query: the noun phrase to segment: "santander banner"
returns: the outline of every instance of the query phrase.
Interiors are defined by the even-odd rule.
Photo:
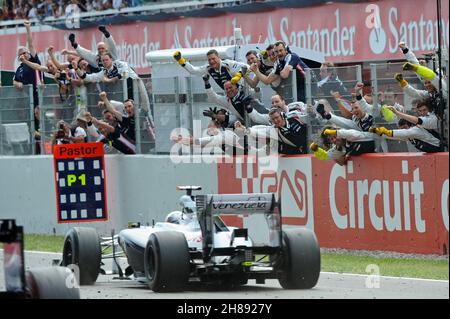
[[[320,161],[311,156],[289,157],[279,158],[277,170],[268,169],[255,158],[241,158],[232,164],[218,164],[218,193],[244,193],[273,192],[282,198],[283,225],[288,225],[304,226],[313,229],[318,237],[321,247],[355,249],[395,251],[405,253],[448,254],[449,216],[449,182],[448,153],[426,154],[397,153],[380,155],[374,154],[355,157],[345,166],[341,166],[331,161]]]
[[[208,18],[184,18],[163,22],[142,22],[110,27],[118,46],[119,58],[128,62],[140,73],[149,73],[150,69],[144,53],[155,50],[175,48],[190,48],[229,45],[234,44],[233,31],[237,26],[241,28],[246,43],[261,43],[260,47],[280,39],[292,45],[323,52],[328,60],[336,63],[377,60],[403,59],[397,47],[399,41],[405,41],[410,48],[418,54],[435,50],[438,44],[436,9],[436,0],[424,0],[420,2],[420,9],[409,0],[384,0],[371,3],[333,3],[326,5],[294,9],[277,9],[272,11],[249,14],[228,13],[220,16]],[[17,46],[26,42],[25,34],[1,35],[0,40],[3,69],[12,70],[17,66],[16,51]],[[68,47],[67,37],[70,31],[55,30],[36,33],[35,37],[36,47],[41,54],[44,62],[47,47],[52,44],[58,51]],[[73,30],[79,44],[95,50],[97,41],[101,41],[101,33],[94,29]],[[443,18],[442,22],[443,30],[442,45],[447,49],[449,42],[449,1],[443,1],[442,6]]]

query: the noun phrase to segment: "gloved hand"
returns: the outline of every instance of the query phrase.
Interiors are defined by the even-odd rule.
[[[394,78],[396,79],[394,80],[397,80],[402,88],[406,87],[408,84],[408,82],[404,79],[402,74],[400,73],[396,73]]]
[[[380,136],[383,135],[383,134],[388,136],[391,137],[393,136],[393,131],[391,130],[389,130],[384,127],[372,127],[367,130],[371,133],[374,133]]]
[[[328,153],[324,149],[320,148],[318,144],[313,142],[310,146],[310,150],[314,153],[315,157],[319,159],[320,160],[324,161],[328,159]]]
[[[231,79],[231,83],[234,85],[235,85],[239,82],[242,77],[242,74],[240,70],[239,72],[237,72],[235,76]]]
[[[176,61],[182,66],[185,66],[186,61],[182,56],[180,51],[175,51],[177,52],[174,52],[173,56]]]
[[[331,117],[332,116],[325,111],[325,106],[321,103],[317,105],[316,110],[322,117],[323,118],[329,120]]]
[[[416,71],[418,67],[418,66],[409,62],[407,62],[403,64],[403,70],[407,70]]]
[[[204,116],[209,117],[212,119],[215,119],[215,115],[217,114],[217,107],[214,107],[214,110],[211,106],[208,110],[204,110],[203,113]]]
[[[333,129],[325,129],[323,132],[324,135],[331,136],[336,136],[337,134],[337,130]]]
[[[268,54],[266,50],[261,50],[260,53],[263,59],[267,59],[268,58]]]
[[[71,43],[72,47],[75,49],[76,49],[78,45],[75,41],[75,34],[71,33],[68,38]]]
[[[316,143],[314,142],[310,144],[310,147],[309,147],[312,152],[317,152],[319,148],[319,145]]]
[[[209,83],[210,75],[208,74],[206,74],[202,76],[202,78],[205,84],[205,89],[207,89],[211,88],[211,84]]]
[[[110,33],[109,33],[104,25],[100,25],[98,28],[100,32],[101,31],[107,39],[108,38],[110,37]]]

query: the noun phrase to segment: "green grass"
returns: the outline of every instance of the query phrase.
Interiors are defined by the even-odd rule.
[[[423,259],[408,259],[386,258],[381,258],[328,253],[322,253],[322,271],[342,273],[371,274],[371,272],[366,272],[367,265],[377,265],[380,270],[380,275],[388,276],[420,278],[449,280],[449,260]],[[64,236],[42,235],[37,235],[25,234],[25,250],[43,251],[52,252],[62,252]]]
[[[421,259],[413,259],[383,258],[355,256],[327,253],[322,253],[322,271],[335,272],[341,273],[372,274],[371,268],[366,272],[367,265],[378,265],[381,276],[407,277],[416,278],[438,279],[449,280],[449,260]]]
[[[43,235],[25,234],[24,239],[24,249],[27,250],[35,251],[56,252],[62,252],[64,240],[64,236],[50,235]]]

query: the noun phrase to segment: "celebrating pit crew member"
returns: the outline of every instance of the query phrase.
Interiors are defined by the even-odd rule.
[[[87,125],[87,129],[89,134],[93,136],[97,136],[97,141],[105,144],[106,146],[111,147],[124,154],[133,155],[131,154],[136,154],[136,149],[134,141],[130,140],[126,135],[122,134],[120,129],[118,125],[114,126],[110,123],[94,118],[90,113],[86,113]],[[102,134],[98,134],[99,131]]]
[[[104,25],[97,27],[104,35],[106,43],[104,42],[99,42],[97,45],[97,52],[90,51],[79,45],[75,40],[75,34],[71,33],[69,36],[69,40],[72,46],[76,51],[78,55],[86,60],[93,67],[99,69],[92,71],[96,72],[100,71],[104,66],[102,59],[102,55],[109,52],[113,60],[116,60],[118,58],[116,45],[114,39],[108,31]]]
[[[212,120],[208,124],[207,135],[199,138],[194,138],[193,136],[189,136],[185,137],[181,135],[172,135],[171,140],[176,143],[186,145],[195,145],[199,146],[203,148],[215,148],[219,147],[221,149],[219,153],[226,152],[226,146],[236,147],[243,150],[245,148],[239,144],[240,137],[234,133],[231,129],[225,129],[218,121]]]
[[[307,154],[307,128],[305,124],[301,122],[297,116],[288,117],[280,108],[274,108],[269,112],[270,120],[273,126],[266,126],[260,125],[248,128],[238,121],[235,123],[235,129],[242,131],[247,135],[258,138],[263,137],[269,138],[278,142],[278,154],[287,154],[291,155],[296,154]]]
[[[373,138],[370,132],[364,132],[352,129],[340,129],[333,127],[325,127],[321,134],[321,138],[324,146],[324,148],[319,147],[317,143],[313,142],[310,146],[310,149],[319,160],[334,160],[340,165],[345,165],[350,156],[355,155],[359,155],[365,153],[373,153],[375,150],[375,146]]]
[[[357,83],[355,87],[356,101],[363,111],[375,117],[382,116],[386,122],[392,122],[396,120],[395,114],[388,108],[386,104],[382,104],[374,105],[372,103],[372,98],[369,94],[363,95],[362,91],[364,87],[364,83]],[[401,105],[395,102],[394,107],[398,110],[402,112],[404,111],[404,107]]]
[[[296,115],[300,120],[306,124],[307,122],[306,118],[309,116],[310,109],[305,103],[301,102],[294,102],[287,105],[283,97],[278,94],[274,94],[271,99],[272,108],[278,108],[282,110],[288,117]],[[246,109],[252,122],[256,124],[263,125],[271,125],[270,120],[269,114],[261,114],[249,104]]]
[[[101,60],[103,66],[101,71],[96,73],[88,74],[84,71],[78,68],[78,64],[72,63],[73,67],[81,78],[86,82],[93,82],[114,83],[122,79],[127,79],[128,97],[134,97],[133,90],[134,90],[133,79],[137,85],[137,89],[139,96],[140,106],[148,115],[151,119],[150,108],[150,100],[149,102],[147,91],[143,82],[132,68],[126,62],[118,60],[113,61],[113,56],[107,52],[101,56]]]
[[[413,124],[414,125],[418,125],[434,134],[434,133],[439,133],[439,120],[433,110],[432,102],[428,99],[419,101],[416,105],[416,109],[419,116],[416,116],[404,113],[398,110],[394,107],[388,106],[389,109],[400,119],[404,119]]]
[[[208,64],[198,67],[194,66],[185,59],[182,55],[180,51],[176,51],[173,55],[174,59],[187,71],[191,74],[200,75],[200,76],[209,75],[214,79],[218,86],[224,89],[225,82],[231,81],[232,84],[237,84],[241,80],[242,76],[241,68],[248,68],[248,66],[244,63],[239,62],[227,59],[223,60],[219,57],[219,53],[215,49],[211,49],[207,54]]]
[[[123,109],[126,115],[119,111],[112,105],[107,96],[107,92],[100,92],[99,96],[104,106],[117,120],[121,133],[127,136],[131,141],[135,141],[135,111],[134,102],[132,99],[128,99],[123,102]]]
[[[286,45],[283,41],[279,41],[274,44],[274,51],[278,58],[274,65],[272,72],[267,76],[260,72],[258,66],[254,64],[251,67],[251,69],[256,75],[260,81],[267,85],[269,85],[278,80],[285,79],[289,78],[290,72],[294,70],[298,72],[296,77],[297,81],[297,100],[304,101],[306,100],[304,86],[305,70],[309,68],[297,54],[289,52]]]
[[[259,53],[255,50],[251,50],[246,53],[247,65],[251,66],[255,64],[260,72],[265,75],[269,75],[272,71],[274,66],[274,62],[270,58],[275,57],[273,50],[273,45],[270,45],[267,49]],[[251,78],[252,71],[246,68],[243,68],[242,72],[246,83],[252,88],[256,88],[260,81],[258,77],[255,75]],[[277,83],[273,83],[274,88],[279,85],[280,81],[275,82]],[[270,57],[269,59],[269,54],[271,54]]]
[[[404,64],[403,68],[414,71],[422,82],[427,86],[426,81],[430,81],[434,88],[439,88],[439,76],[433,71],[426,66],[426,61],[424,60],[419,61],[413,52],[406,46],[405,42],[400,42],[399,47],[405,56],[409,64]],[[441,86],[443,91],[443,95],[446,96],[448,92],[447,84],[444,77],[442,77]]]
[[[24,85],[33,85],[33,97],[34,107],[37,107],[39,104],[39,99],[38,94],[37,87],[41,78],[41,74],[26,64],[22,62],[16,70],[13,80],[13,84],[16,89],[22,90]],[[27,34],[27,46],[19,46],[17,52],[18,60],[21,61],[25,60],[37,64],[41,64],[36,50],[33,43],[33,37],[31,29],[31,24],[29,21],[25,21],[24,24]]]
[[[395,139],[409,142],[417,149],[422,152],[432,153],[433,152],[439,152],[443,151],[443,147],[440,136],[437,132],[433,131],[429,131],[418,125],[414,125],[414,124],[404,119],[399,119],[398,125],[400,129],[394,130],[390,130],[384,127],[369,128],[369,132],[375,133],[380,136],[384,135],[391,139]]]
[[[373,116],[367,113],[362,110],[358,103],[354,102],[351,104],[352,110],[352,118],[348,119],[338,116],[326,111],[324,104],[320,103],[317,106],[316,110],[322,117],[324,119],[329,121],[338,127],[346,129],[352,129],[367,132],[369,128],[373,126],[374,120]]]
[[[440,106],[442,95],[435,86],[430,79],[435,78],[436,74],[431,70],[423,66],[410,63],[411,62],[406,62],[403,66],[403,70],[412,70],[419,74],[420,73],[424,79],[423,83],[425,87],[425,90],[420,90],[413,87],[404,79],[402,73],[396,73],[394,77],[399,83],[405,94],[409,96],[413,99],[429,99],[430,103],[435,110]]]
[[[216,104],[225,109],[235,116],[240,122],[245,122],[246,116],[246,106],[252,103],[256,104],[255,100],[251,95],[247,95],[243,89],[230,81],[225,82],[224,87],[225,92],[226,96],[219,95],[211,88],[211,84],[209,82],[209,74],[205,74],[203,78],[209,102]]]

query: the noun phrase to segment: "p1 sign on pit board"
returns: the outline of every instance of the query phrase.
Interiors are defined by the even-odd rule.
[[[107,211],[105,170],[103,144],[99,143],[78,143],[74,144],[54,145],[54,162],[56,193],[57,211],[57,217],[58,223],[75,222],[87,222],[107,220]]]

